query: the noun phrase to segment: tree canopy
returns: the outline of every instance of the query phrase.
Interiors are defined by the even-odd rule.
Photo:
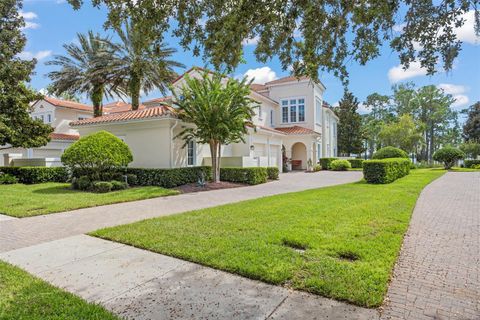
[[[466,141],[475,140],[480,142],[480,101],[474,104],[467,109],[468,117],[463,127],[463,136]]]
[[[350,154],[360,154],[363,150],[362,121],[361,117],[358,112],[359,101],[351,92],[345,92],[343,97],[339,102],[339,106],[334,108],[335,113],[339,119],[337,137],[338,153],[350,156]]]
[[[35,60],[28,61],[19,59],[17,56],[23,50],[26,40],[20,29],[24,26],[24,19],[18,14],[21,7],[21,2],[17,0],[2,0],[0,3],[0,145],[3,148],[14,147],[21,147],[26,148],[35,147],[39,147],[47,144],[49,140],[49,134],[54,130],[49,126],[44,124],[38,120],[33,120],[30,116],[30,103],[42,97],[25,85],[29,80],[36,62]]]
[[[217,0],[144,0],[140,1],[122,0],[90,0],[94,6],[106,6],[109,11],[107,26],[118,26],[128,18],[143,25],[145,34],[155,35],[161,43],[166,31],[172,31],[185,49],[192,49],[197,56],[202,54],[218,70],[222,65],[233,69],[242,61],[243,43],[247,39],[257,42],[255,54],[259,61],[264,62],[277,55],[284,69],[292,67],[296,75],[305,74],[316,80],[320,71],[329,71],[346,82],[348,75],[346,64],[352,59],[363,65],[379,55],[381,47],[386,41],[398,55],[404,67],[417,60],[432,75],[441,62],[445,70],[450,70],[454,61],[461,49],[461,44],[456,35],[456,28],[465,24],[464,14],[477,8],[480,0],[443,0],[439,1],[407,0],[381,1],[372,0],[352,1],[320,1],[316,0],[296,1],[277,0],[265,1],[249,0],[239,1]],[[67,0],[77,10],[86,0]],[[480,35],[480,16],[475,14],[476,27],[475,32]]]

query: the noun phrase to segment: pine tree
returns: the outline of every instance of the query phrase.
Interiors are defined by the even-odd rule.
[[[480,101],[477,102],[468,109],[468,117],[463,128],[463,136],[466,141],[480,141]]]
[[[339,118],[338,131],[337,137],[338,149],[339,154],[349,156],[353,153],[358,154],[364,150],[363,144],[362,125],[362,119],[357,110],[359,105],[358,99],[350,92],[345,92],[343,97],[334,111]]]

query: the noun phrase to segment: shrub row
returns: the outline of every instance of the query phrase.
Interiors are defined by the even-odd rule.
[[[323,171],[324,170],[328,170],[330,169],[330,165],[332,161],[337,160],[337,158],[331,157],[327,158],[321,158],[319,159],[319,163]]]
[[[344,159],[339,159],[332,161],[330,164],[330,169],[334,171],[346,171],[351,168],[351,165],[349,161]]]
[[[277,167],[267,167],[267,175],[268,179],[273,180],[278,180],[279,178],[279,168]]]
[[[253,185],[259,184],[267,182],[268,175],[267,168],[263,167],[241,167],[237,168],[221,168],[220,173],[220,181],[226,181],[240,183],[244,183],[248,184]]]
[[[410,170],[410,160],[403,158],[386,158],[388,159],[372,160],[368,160],[363,162],[363,172],[365,180],[369,183],[379,184],[383,184],[390,183],[400,178],[409,174]]]
[[[143,186],[160,186],[166,188],[171,188],[190,183],[196,183],[202,175],[205,181],[211,180],[211,168],[206,166],[199,166],[197,167],[190,167],[166,169],[129,168],[126,169],[126,173],[135,175],[137,180],[136,185]]]
[[[464,164],[465,168],[471,168],[476,165],[480,165],[480,159],[472,160],[474,159],[470,159],[468,160],[464,160]]]
[[[364,166],[362,165],[364,160],[362,159],[347,159],[350,164],[351,164],[351,168],[361,168]]]
[[[68,170],[64,167],[0,167],[0,172],[7,174],[12,175],[16,177],[20,183],[28,184],[32,184],[48,182],[67,182],[69,177]]]

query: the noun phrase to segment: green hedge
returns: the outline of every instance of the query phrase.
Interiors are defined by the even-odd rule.
[[[465,168],[471,168],[475,165],[480,165],[480,159],[475,159],[477,160],[471,159],[467,160],[464,160],[464,164]]]
[[[15,176],[19,181],[21,183],[28,184],[32,184],[48,182],[67,182],[69,178],[68,170],[64,167],[0,167],[0,172],[1,172]]]
[[[253,185],[259,184],[267,182],[268,173],[266,167],[240,167],[238,168],[221,168],[220,173],[220,180],[223,181],[242,183]]]
[[[268,179],[273,180],[278,180],[279,178],[279,168],[277,167],[267,167],[267,173]]]
[[[363,166],[363,161],[365,160],[361,159],[347,159],[350,163],[351,164],[351,168],[362,168]]]
[[[387,146],[376,151],[373,155],[373,159],[377,159],[396,158],[409,158],[408,153],[403,150],[395,147],[389,146]]]
[[[390,183],[400,178],[409,174],[410,170],[410,160],[403,158],[386,158],[388,159],[374,160],[368,160],[363,162],[363,172],[365,180],[369,183],[379,184],[383,184]]]
[[[136,185],[145,186],[159,186],[167,188],[171,188],[190,183],[196,183],[203,174],[205,181],[211,180],[211,167],[203,166],[198,167],[189,167],[166,169],[131,168],[126,169],[126,174],[132,174],[136,176]]]
[[[330,164],[330,169],[333,171],[346,171],[351,168],[351,166],[350,162],[344,159],[339,159],[332,161]]]
[[[330,169],[330,165],[332,161],[337,160],[337,158],[329,157],[331,158],[320,158],[319,161],[320,166],[321,164],[322,170],[328,170]]]

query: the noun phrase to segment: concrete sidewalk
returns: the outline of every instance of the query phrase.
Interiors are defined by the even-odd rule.
[[[10,262],[49,282],[89,301],[99,303],[120,316],[130,319],[379,319],[377,310],[366,309],[329,299],[305,293],[298,292],[252,280],[185,261],[116,243],[83,235],[79,235],[12,251],[0,254],[0,259]]]
[[[144,219],[184,212],[273,195],[341,184],[357,181],[362,178],[362,173],[357,171],[343,172],[322,171],[315,173],[306,173],[302,172],[281,174],[280,180],[254,186],[248,186],[239,188],[200,192],[110,205],[76,210],[68,212],[18,219],[11,219],[4,221],[0,221],[0,253],[45,242],[90,232],[101,228],[130,223]]]

